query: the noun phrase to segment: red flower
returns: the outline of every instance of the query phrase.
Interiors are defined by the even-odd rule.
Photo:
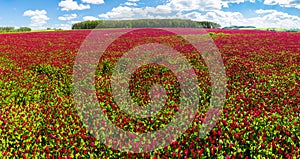
[[[83,134],[80,136],[84,139],[86,139],[88,137],[84,134]]]
[[[48,154],[50,152],[48,146],[46,146],[45,149],[45,150]]]
[[[95,146],[94,142],[90,142],[90,144],[92,147],[96,147]]]
[[[74,148],[76,152],[78,152],[78,148],[75,146]]]
[[[175,157],[176,157],[176,152],[172,152],[172,156]]]
[[[185,155],[188,155],[188,149],[185,149],[184,151]]]
[[[215,151],[214,153],[214,148],[211,148],[211,154],[214,155]]]
[[[281,148],[278,148],[278,152],[279,154],[283,154],[283,150],[282,152]]]

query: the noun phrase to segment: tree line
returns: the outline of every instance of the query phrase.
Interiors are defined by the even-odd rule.
[[[214,22],[206,21],[194,21],[190,20],[174,19],[140,19],[138,20],[101,20],[87,21],[76,23],[72,25],[72,29],[85,29],[106,28],[159,28],[209,28],[219,28],[222,26]]]
[[[18,28],[7,26],[3,27],[0,27],[0,32],[3,32],[1,33],[6,32],[27,32],[31,31],[31,28],[27,27],[22,27]]]
[[[236,29],[249,28],[257,28],[254,26],[230,26],[228,27],[224,27],[224,29]]]

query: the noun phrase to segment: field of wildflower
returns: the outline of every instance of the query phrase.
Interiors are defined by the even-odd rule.
[[[206,107],[209,103],[211,97],[209,73],[202,58],[189,53],[189,48],[185,49],[185,55],[193,65],[199,82],[201,98],[196,116],[185,132],[168,146],[154,151],[142,153],[122,152],[105,145],[97,140],[82,122],[83,117],[78,112],[74,103],[72,88],[72,80],[73,66],[79,49],[84,40],[91,30],[85,30],[0,34],[0,158],[149,158],[153,159],[172,158],[290,158],[295,159],[300,157],[300,113],[300,33],[240,30],[208,29],[207,31],[219,50],[224,63],[227,80],[226,97],[222,112],[212,130],[203,138],[199,138],[199,130],[205,118]],[[158,83],[162,84],[168,92],[168,101],[163,109],[153,117],[142,119],[130,116],[119,109],[113,98],[109,84],[113,68],[121,53],[132,47],[131,43],[145,42],[147,38],[127,35],[121,38],[118,46],[112,46],[99,62],[98,69],[95,76],[96,93],[102,110],[115,125],[127,131],[142,133],[158,130],[168,124],[179,110],[177,106],[179,102],[178,98],[179,86],[175,76],[170,70],[159,65],[151,65],[142,67],[131,76],[130,83],[130,92],[135,102],[142,106],[149,102],[147,91],[153,84]],[[156,34],[157,38],[165,42],[174,41],[175,37],[162,34]],[[186,34],[194,34],[187,29]]]

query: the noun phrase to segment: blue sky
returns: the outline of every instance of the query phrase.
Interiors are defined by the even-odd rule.
[[[27,26],[35,29],[56,28],[70,29],[72,24],[80,21],[102,19],[121,19],[160,18],[171,18],[190,19],[200,21],[207,20],[219,23],[223,27],[231,25],[250,25],[258,27],[271,27],[294,28],[300,28],[300,0],[32,0],[28,1],[20,0],[0,0],[0,26],[15,26],[13,27]]]

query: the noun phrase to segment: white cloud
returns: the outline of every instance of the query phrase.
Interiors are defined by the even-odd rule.
[[[195,1],[189,0],[169,0],[169,2],[165,5],[168,7],[172,8],[173,10],[184,11],[191,11],[195,10],[206,11],[220,10],[224,7],[228,7],[228,4],[231,3],[242,3],[246,1],[247,0],[193,0]],[[252,2],[256,0],[251,0]]]
[[[90,9],[90,5],[79,4],[75,1],[71,0],[63,0],[58,4],[62,11],[77,10],[81,10]]]
[[[223,26],[227,26],[231,23],[235,25],[244,25],[246,22],[245,18],[241,13],[237,12],[226,12],[218,10],[214,10],[216,11],[211,11],[207,12],[204,14],[200,14],[199,12],[195,12],[187,13],[183,15],[185,18],[190,19],[197,21],[212,21],[218,23]]]
[[[229,7],[228,4],[231,3],[239,3],[237,4],[245,2],[245,0],[221,0],[221,3],[223,7],[228,8]],[[254,1],[256,0],[249,0],[253,2]]]
[[[99,17],[105,18],[118,19],[130,18],[134,16],[135,14],[133,10],[134,9],[126,6],[122,7],[124,6],[120,6],[116,8],[111,9],[113,10],[104,14],[100,14]]]
[[[139,2],[139,0],[128,0],[128,1],[124,3],[124,5],[129,6],[138,6],[137,2]]]
[[[238,12],[233,12],[215,11],[211,11],[204,14],[203,15],[198,12],[193,12],[182,15],[186,18],[199,21],[203,21],[205,20],[212,21],[216,22],[220,24],[224,27],[225,26],[233,25],[244,26],[255,26],[261,28],[267,28],[271,27],[278,28],[298,28],[300,25],[300,17],[281,12],[274,10],[260,10],[262,9],[254,11],[257,15],[256,17],[252,17],[248,18],[244,17],[244,15]]]
[[[260,10],[256,10],[255,13],[260,14],[264,14],[273,13],[277,11],[275,10],[268,10],[258,9]]]
[[[166,6],[173,9],[173,10],[180,11],[184,11],[201,10],[201,11],[214,10],[220,9],[222,8],[222,4],[220,0],[193,0],[195,1],[187,0],[170,0],[170,2],[166,4]]]
[[[145,10],[147,13],[158,14],[167,14],[172,13],[172,9],[170,7],[163,5],[159,5],[155,7],[146,7]]]
[[[124,2],[124,5],[131,6],[137,6],[137,3],[130,2],[126,2],[125,4]]]
[[[54,28],[60,28],[66,30],[68,30],[72,28],[72,24],[77,23],[82,21],[67,21],[66,23],[60,24],[56,24],[55,23]]]
[[[31,21],[30,26],[35,27],[41,27],[48,22],[46,21],[49,20],[49,16],[48,18],[47,13],[45,10],[28,10],[23,13],[23,16],[27,16],[31,18]]]
[[[207,0],[169,0],[164,4],[153,7],[142,7],[144,8],[132,7],[133,6],[137,6],[135,2],[137,2],[140,0],[129,0],[124,4],[128,6],[122,6],[122,5],[114,8],[110,11],[106,13],[100,14],[99,17],[111,19],[121,19],[142,18],[150,18],[165,14],[165,18],[167,16],[172,16],[169,14],[177,14],[182,12],[197,11],[207,11],[205,12],[212,11],[220,10],[224,7],[228,7],[229,2],[230,3],[242,3],[246,1],[247,0],[211,0],[213,1]],[[249,0],[252,1],[256,1],[254,0]]]
[[[26,16],[31,16],[44,15],[48,13],[44,10],[34,10],[36,11],[30,10],[28,10],[24,12],[23,15]]]
[[[291,7],[300,9],[300,0],[264,0],[264,4],[269,5],[280,5],[282,7]]]
[[[61,20],[65,20],[63,21],[70,20],[77,18],[77,14],[66,14],[62,16],[59,16],[58,19]]]
[[[82,2],[86,3],[95,4],[104,4],[104,0],[82,0]]]
[[[226,12],[221,10],[222,8],[227,7],[231,3],[242,3],[246,1],[255,2],[255,0],[213,0],[215,1],[203,0],[192,1],[190,0],[169,0],[164,4],[153,7],[139,7],[119,6],[106,13],[100,14],[99,17],[110,19],[139,19],[143,18],[160,19],[164,18],[173,19],[175,18],[180,19],[190,19],[200,21],[213,21],[218,23],[223,26],[236,25],[243,25],[261,27],[277,27],[292,28],[296,28],[300,26],[299,21],[300,23],[299,16],[296,16],[274,10],[256,10],[254,17],[245,17],[242,13],[238,12]],[[293,3],[288,4],[296,4],[300,0],[294,0]],[[139,1],[137,0],[129,0],[126,2],[133,1]],[[272,0],[278,2],[281,0]],[[284,1],[280,1],[283,3]]]
[[[115,8],[114,8],[109,12],[102,14],[99,15],[99,17],[113,19],[121,19],[140,18],[148,18],[152,14],[156,15],[163,14],[168,14],[172,13],[172,9],[167,7],[163,5],[159,5],[155,7],[154,7],[134,8],[126,6],[119,6]]]
[[[64,30],[68,30],[71,29],[72,25],[71,27],[71,24],[57,24],[56,23],[55,28],[60,28]]]
[[[80,21],[71,21],[70,24],[72,24],[82,22]]]
[[[299,28],[300,24],[300,16],[290,15],[287,13],[282,12],[275,10],[263,10],[259,9],[261,10],[256,10],[256,12],[258,15],[262,15],[260,17],[252,18],[253,22],[257,21],[255,20],[260,20],[256,22],[262,23],[260,24],[262,25],[266,25],[266,24],[271,27],[276,27],[276,28],[280,27],[291,28]]]
[[[90,20],[91,21],[96,20],[100,20],[96,17],[92,16],[86,16],[82,18],[85,20],[83,21],[89,21]]]

